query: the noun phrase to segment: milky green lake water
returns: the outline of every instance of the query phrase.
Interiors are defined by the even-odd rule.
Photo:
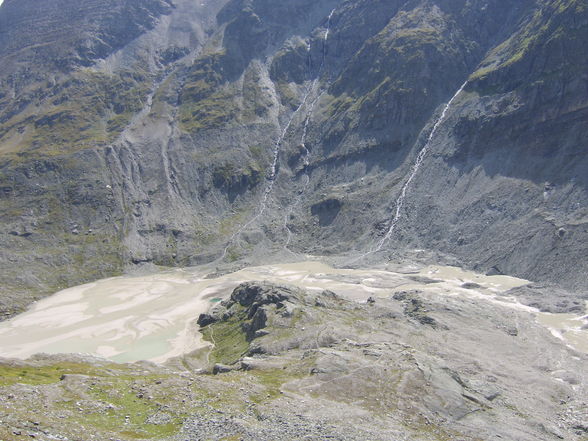
[[[586,320],[579,317],[562,314],[539,314],[531,308],[518,304],[515,300],[498,296],[508,289],[528,283],[523,280],[505,276],[486,276],[450,267],[431,266],[422,269],[419,274],[438,281],[431,284],[418,283],[410,279],[409,275],[380,270],[368,270],[336,269],[315,260],[298,263],[253,267],[215,278],[207,278],[207,272],[198,268],[172,270],[146,276],[125,276],[106,279],[64,290],[33,305],[27,312],[0,324],[0,355],[4,357],[26,358],[36,353],[86,353],[108,358],[118,362],[145,360],[160,362],[209,345],[200,335],[196,321],[200,314],[207,311],[214,303],[228,297],[233,289],[241,282],[254,280],[297,285],[310,290],[329,289],[346,298],[362,302],[371,296],[388,297],[400,290],[416,288],[440,295],[463,295],[509,308],[516,308],[536,315],[540,323],[552,330],[552,333],[576,349],[588,352],[588,331],[580,329]],[[480,285],[480,289],[464,289],[460,286],[466,282],[474,282]]]

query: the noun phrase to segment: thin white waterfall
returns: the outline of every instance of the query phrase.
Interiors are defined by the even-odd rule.
[[[441,114],[435,123],[430,133],[424,146],[418,154],[415,161],[412,166],[409,175],[402,188],[400,194],[396,200],[394,216],[386,233],[382,239],[378,242],[372,252],[380,251],[385,244],[391,237],[400,218],[402,209],[410,184],[418,172],[429,149],[432,141],[438,129],[445,119],[447,113],[454,101],[463,90],[468,82],[465,81],[445,106]]]
[[[315,78],[306,92],[301,103],[290,117],[280,136],[276,142],[274,149],[273,161],[268,179],[269,181],[264,194],[261,204],[260,212],[258,216],[262,214],[266,207],[267,200],[272,191],[276,176],[276,172],[282,143],[295,117],[304,106],[306,105],[311,94],[318,83],[320,75],[324,66],[326,55],[328,38],[330,30],[331,20],[335,10],[334,8],[329,15],[327,21],[326,28],[323,39],[323,54],[317,77]],[[315,105],[318,100],[318,96],[312,103],[306,116],[303,131],[303,137],[302,146],[306,138],[307,128]],[[306,48],[310,51],[310,45]]]
[[[290,116],[274,145],[272,162],[267,180],[267,184],[262,197],[256,214],[249,221],[244,224],[232,235],[224,249],[219,260],[224,259],[230,247],[233,243],[244,231],[261,217],[266,210],[268,201],[273,189],[277,175],[277,171],[279,158],[283,141],[294,120],[297,115],[307,104],[310,96],[317,84],[325,63],[327,42],[330,30],[331,19],[335,11],[333,8],[327,19],[326,28],[323,39],[322,57],[319,69],[319,76],[313,80],[307,89],[300,104]],[[314,107],[320,95],[312,101],[305,119],[303,130],[303,144],[305,140],[308,126]],[[307,162],[309,153],[307,149],[304,157]],[[288,230],[288,243],[291,236],[289,228]],[[310,53],[310,42],[306,47]]]
[[[370,255],[380,251],[392,236],[399,221],[402,213],[402,209],[411,183],[418,172],[430,148],[432,142],[440,126],[445,120],[447,113],[453,104],[455,100],[461,93],[467,84],[467,80],[461,86],[444,107],[441,114],[436,120],[424,146],[419,152],[410,170],[408,177],[402,187],[400,194],[396,200],[394,214],[386,233],[370,250],[362,254],[348,263],[355,263]]]
[[[318,93],[311,103],[309,107],[304,121],[300,145],[303,150],[302,160],[303,162],[303,171],[310,163],[310,152],[306,145],[306,141],[309,124],[312,118],[316,104],[324,93],[324,89],[322,92]],[[295,254],[288,248],[292,238],[293,234],[292,230],[288,227],[288,219],[301,202],[303,196],[310,182],[310,176],[306,172],[304,175],[305,181],[298,195],[290,206],[285,215],[283,224],[287,234],[283,249]],[[312,92],[317,88],[326,60],[328,37],[329,35],[332,17],[336,9],[333,9],[329,15],[327,21],[326,29],[324,34],[323,41],[322,56],[317,75],[310,85],[308,94]],[[310,52],[311,47],[309,42],[307,46],[307,51]]]

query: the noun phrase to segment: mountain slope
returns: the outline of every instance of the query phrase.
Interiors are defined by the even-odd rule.
[[[3,229],[0,238],[3,310],[9,311],[57,288],[117,273],[134,264],[185,265],[218,260],[218,264],[259,262],[278,254],[282,260],[305,254],[350,255],[343,263],[401,259],[421,248],[437,259],[489,271],[512,274],[578,291],[586,289],[588,217],[586,187],[588,172],[583,135],[586,131],[586,60],[582,44],[588,34],[586,1],[527,0],[506,6],[498,0],[292,1],[232,0],[227,2],[129,1],[114,7],[106,0],[89,0],[67,8],[56,0],[44,0],[39,10],[13,0],[1,5],[0,96],[0,204]],[[428,137],[448,101],[466,80],[465,90],[456,97],[428,143]],[[426,144],[427,152],[409,185],[405,186],[419,152]],[[38,23],[39,34],[24,35],[18,23]],[[405,198],[395,221],[396,202],[405,188]],[[47,51],[35,52],[40,40],[50,42]],[[82,23],[93,16],[94,28]]]

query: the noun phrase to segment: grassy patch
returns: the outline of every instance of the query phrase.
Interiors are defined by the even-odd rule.
[[[115,75],[86,71],[78,71],[66,81],[55,86],[40,99],[33,94],[29,106],[34,106],[34,112],[15,108],[13,117],[0,126],[0,142],[6,142],[17,133],[22,133],[17,152],[22,157],[43,155],[50,156],[60,155],[85,148],[105,145],[113,141],[128,124],[134,114],[143,108],[149,89],[149,82],[147,77],[135,72],[125,72]]]
[[[236,362],[246,353],[249,348],[249,343],[246,335],[242,328],[243,320],[242,313],[239,313],[225,321],[214,323],[203,329],[202,333],[205,340],[212,342],[214,346],[210,352],[209,359],[212,363],[232,364]]]
[[[242,434],[237,434],[235,435],[227,436],[220,439],[220,441],[238,441],[242,440],[243,437]]]
[[[301,378],[303,375],[294,375],[283,369],[272,369],[270,370],[265,370],[251,371],[251,373],[261,385],[265,388],[264,393],[260,394],[255,394],[251,396],[251,400],[257,403],[277,398],[281,393],[281,389],[282,385],[297,378]]]
[[[567,50],[582,46],[586,36],[586,26],[580,23],[575,19],[575,15],[584,13],[586,7],[585,3],[575,0],[558,0],[537,9],[529,22],[521,31],[499,45],[491,52],[491,57],[497,58],[501,61],[494,64],[484,64],[471,76],[470,80],[480,79],[495,71],[506,68],[519,62],[533,52],[540,51],[561,50],[560,47],[564,41]],[[579,63],[574,58],[569,57],[564,68],[568,71],[575,71],[574,65]],[[549,72],[537,71],[541,75],[549,75]]]
[[[281,101],[284,106],[287,106],[293,109],[297,108],[300,104],[300,100],[296,91],[295,88],[288,83],[281,81],[277,83],[277,91]]]
[[[181,128],[186,132],[193,133],[203,129],[219,127],[224,125],[235,118],[238,112],[238,106],[235,98],[235,94],[227,89],[223,89],[223,65],[225,53],[220,52],[206,54],[195,62],[180,95],[180,107],[179,112]]]
[[[106,410],[100,410],[83,416],[85,423],[106,431],[118,432],[122,437],[134,439],[159,438],[175,434],[180,428],[184,417],[175,413],[169,413],[166,422],[159,424],[150,423],[149,419],[157,414],[161,408],[161,399],[153,400],[138,396],[136,392],[132,387],[133,382],[117,379],[93,389],[91,393],[98,402],[110,404]],[[169,402],[174,399],[170,390]]]
[[[243,254],[235,247],[230,247],[227,251],[227,258],[229,262],[233,262],[237,261],[241,258]]]
[[[61,363],[52,365],[38,367],[30,366],[22,366],[0,365],[0,386],[8,386],[18,383],[23,384],[36,385],[51,384],[60,381],[61,377],[66,374],[78,374],[82,375],[95,376],[101,373],[100,369],[86,364],[68,363]]]
[[[203,129],[218,128],[228,123],[237,117],[238,108],[233,94],[226,90],[221,90],[200,101],[189,101],[183,100],[180,109],[180,121],[182,129],[187,132],[193,133]]]
[[[220,235],[225,236],[229,234],[244,221],[245,217],[247,213],[246,211],[238,211],[232,215],[225,217],[220,221],[220,225],[219,229]]]

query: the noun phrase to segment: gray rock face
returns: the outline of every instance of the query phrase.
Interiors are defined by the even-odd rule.
[[[36,2],[7,0],[0,8],[0,239],[0,310],[9,315],[38,297],[67,286],[119,273],[137,264],[176,266],[215,261],[218,265],[245,264],[312,254],[357,256],[374,248],[390,229],[401,193],[406,192],[393,233],[376,254],[370,254],[358,264],[401,258],[417,248],[481,271],[498,271],[579,292],[587,289],[588,165],[584,149],[587,118],[586,60],[582,42],[588,38],[586,9],[578,2],[521,1],[505,6],[503,1],[375,1],[371,0],[170,2],[161,0],[116,2],[96,0],[71,3],[47,0],[37,9]],[[405,189],[412,167],[448,100],[466,79],[467,84],[438,125],[422,163]],[[48,43],[44,52],[37,49],[41,41]]]
[[[581,392],[586,388],[585,374],[575,371],[587,358],[565,347],[529,315],[494,303],[478,302],[454,296],[439,296],[432,292],[400,292],[391,299],[382,298],[361,304],[344,300],[332,293],[311,294],[297,288],[256,282],[241,284],[223,305],[214,312],[213,332],[206,335],[225,335],[223,327],[240,325],[244,333],[260,312],[264,311],[263,334],[248,340],[248,351],[231,366],[215,365],[213,372],[222,376],[230,372],[235,377],[225,377],[225,384],[250,373],[261,375],[285,375],[288,379],[280,388],[279,398],[256,410],[271,427],[279,416],[285,416],[282,424],[290,435],[282,437],[263,424],[257,436],[263,439],[303,439],[306,432],[294,429],[295,415],[304,414],[310,427],[318,421],[327,421],[336,432],[366,410],[347,435],[336,439],[354,439],[364,430],[370,431],[370,439],[481,439],[499,438],[525,440],[582,439],[581,415],[585,408]],[[189,421],[184,435],[197,439],[205,429],[210,437],[215,431]],[[222,355],[231,342],[215,339],[215,347]],[[235,427],[231,431],[245,430],[245,439],[256,439],[248,430]],[[400,424],[405,429],[403,434],[391,432]],[[336,414],[345,408],[346,419],[341,420]],[[379,424],[370,419],[377,414]]]
[[[98,60],[106,57],[124,47],[147,30],[152,29],[162,14],[169,14],[173,6],[170,0],[150,0],[144,1],[130,0],[120,1],[86,0],[78,1],[66,0],[37,2],[32,0],[5,0],[0,15],[0,56],[4,61],[0,70],[6,81],[9,74],[15,83],[26,78],[31,72],[36,73],[46,72],[53,76],[57,72],[67,72],[79,66],[91,66]]]

